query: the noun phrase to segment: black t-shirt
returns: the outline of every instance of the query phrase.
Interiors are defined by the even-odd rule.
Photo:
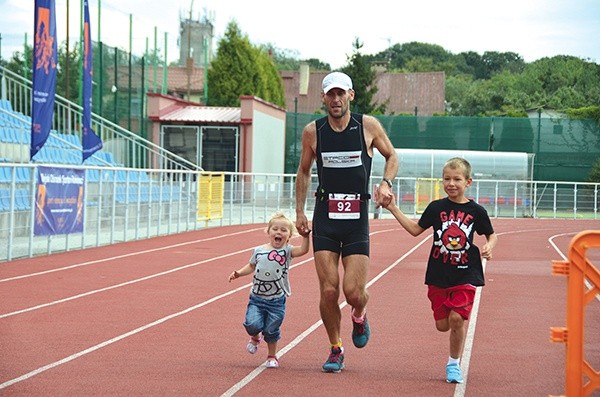
[[[454,203],[446,197],[432,202],[428,205],[418,222],[423,229],[433,228],[433,243],[429,257],[425,279],[425,284],[445,288],[466,284],[482,287],[485,283],[480,252],[478,247],[473,244],[474,233],[487,236],[494,232],[490,219],[484,207],[471,200],[463,204]]]

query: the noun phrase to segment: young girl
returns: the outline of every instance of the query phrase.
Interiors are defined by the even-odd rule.
[[[481,257],[492,259],[492,251],[498,241],[486,210],[482,206],[467,198],[465,192],[472,182],[471,173],[471,166],[467,160],[457,157],[447,161],[443,168],[443,187],[447,197],[433,201],[426,208],[418,222],[408,218],[396,205],[394,201],[386,207],[394,216],[404,229],[414,236],[418,236],[431,226],[433,230],[433,242],[428,261],[425,282],[428,286],[428,297],[430,301],[437,330],[444,332],[450,331],[450,353],[446,368],[446,379],[448,383],[463,383],[463,378],[460,366],[460,361],[466,334],[466,322],[469,318],[474,300],[476,288],[484,285],[484,275]],[[486,241],[481,250],[473,244],[474,233],[485,235]]]
[[[292,294],[289,279],[289,270],[292,258],[304,255],[309,251],[309,238],[310,230],[302,234],[303,238],[301,246],[295,247],[289,244],[290,238],[297,232],[293,222],[280,212],[273,215],[268,224],[267,231],[269,243],[255,248],[248,264],[233,272],[229,276],[229,282],[242,276],[253,274],[253,281],[245,318],[244,326],[250,337],[247,346],[247,352],[255,354],[263,337],[268,347],[267,368],[279,368],[279,363],[277,357],[277,342],[280,338],[280,328],[284,318],[286,298]]]

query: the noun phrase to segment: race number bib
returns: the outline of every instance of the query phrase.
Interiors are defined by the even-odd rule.
[[[358,194],[344,194],[330,193],[328,201],[329,215],[329,219],[345,220],[358,219],[360,218],[360,198]]]

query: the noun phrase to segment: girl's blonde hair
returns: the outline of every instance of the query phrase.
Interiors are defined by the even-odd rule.
[[[294,236],[298,234],[297,230],[294,223],[281,211],[276,211],[271,217],[268,224],[267,231],[269,231],[274,221],[279,220],[286,222],[291,232],[291,236]]]
[[[444,169],[449,168],[454,170],[458,169],[462,171],[463,175],[467,180],[471,178],[471,174],[472,170],[471,165],[466,159],[459,157],[454,157],[448,160],[447,160],[443,168]]]

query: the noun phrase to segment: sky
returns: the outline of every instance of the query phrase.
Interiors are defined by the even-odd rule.
[[[215,38],[214,49],[223,36],[229,22],[234,21],[253,44],[269,44],[303,59],[316,58],[329,64],[333,69],[342,68],[353,51],[353,44],[357,38],[363,43],[361,54],[376,54],[395,44],[418,42],[438,45],[454,54],[466,51],[474,51],[482,55],[485,51],[516,52],[527,62],[557,55],[571,55],[600,64],[600,0],[505,0],[501,2],[481,0],[456,0],[452,2],[440,0],[398,1],[329,1],[306,0],[294,2],[281,1],[215,0],[90,0],[92,39],[98,41],[98,24],[100,28],[100,38],[105,44],[129,50],[130,16],[132,23],[132,53],[142,56],[147,44],[153,49],[155,28],[158,33],[158,47],[164,47],[165,31],[168,37],[167,52],[169,62],[177,60],[179,55],[178,39],[180,18],[189,18],[191,8],[192,19],[197,20],[206,16],[213,22]],[[3,59],[10,58],[14,51],[22,51],[26,32],[28,44],[33,45],[33,0],[0,0],[0,54]],[[79,40],[81,0],[55,0],[58,42],[63,43],[69,30],[70,44]],[[100,8],[100,24],[97,16]]]

